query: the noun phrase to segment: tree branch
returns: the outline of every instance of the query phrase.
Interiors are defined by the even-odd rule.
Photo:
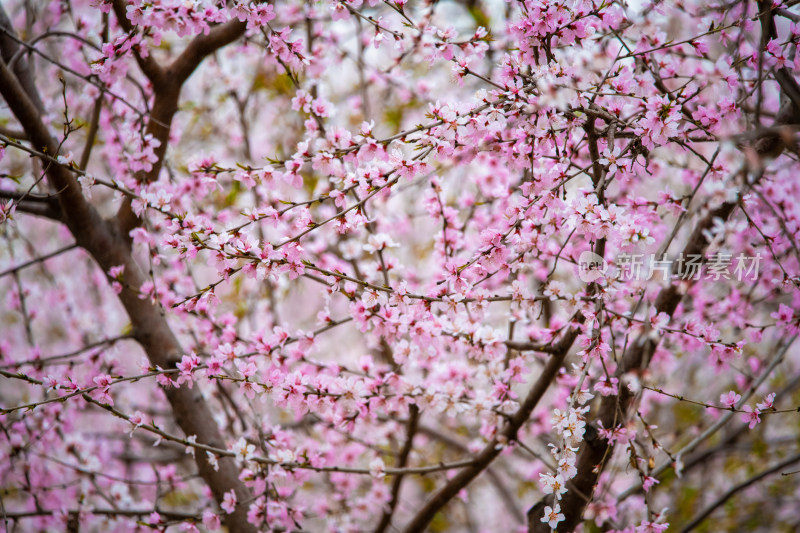
[[[167,70],[168,77],[173,79],[175,84],[182,85],[206,57],[221,48],[233,42],[244,34],[247,23],[236,20],[232,20],[223,24],[212,27],[207,35],[200,35],[194,38],[186,48]]]
[[[748,479],[734,486],[706,507],[685,526],[680,533],[687,533],[702,523],[716,509],[722,505],[740,491],[768,476],[788,466],[800,461],[800,452],[792,456]]]
[[[452,478],[430,499],[424,504],[404,530],[405,533],[423,532],[437,512],[474,479],[487,468],[490,463],[499,455],[506,445],[515,441],[520,428],[527,420],[555,377],[580,330],[579,326],[572,326],[555,346],[555,350],[517,412],[510,417],[500,435],[487,444],[476,458],[473,464],[460,471]],[[573,319],[582,323],[583,314]]]
[[[147,66],[142,69],[154,85],[155,98],[146,132],[161,143],[153,151],[157,159],[150,172],[137,174],[137,180],[148,182],[155,181],[158,177],[165,157],[173,118],[178,109],[181,87],[205,58],[220,48],[236,40],[244,34],[247,24],[234,20],[212,28],[207,35],[199,35],[194,38],[176,60],[167,67],[156,71],[154,67]],[[130,201],[127,197],[122,203],[116,216],[117,223],[122,234],[127,236],[129,232],[140,224],[140,220],[132,210]],[[114,0],[115,14],[123,28],[130,32],[134,29],[127,20],[123,9],[124,1]]]
[[[8,69],[3,59],[0,63],[0,91],[14,114],[24,127],[31,143],[36,150],[55,157],[58,150],[57,145],[42,121],[39,112],[14,74]],[[47,174],[50,182],[54,189],[58,191],[57,198],[68,225],[71,229],[76,226],[89,226],[97,216],[83,197],[80,186],[70,171],[59,165],[54,165],[47,161],[43,161],[47,168]],[[0,14],[5,13],[0,9]],[[0,16],[1,21],[4,15]]]
[[[31,95],[31,100],[36,109],[43,113],[44,107],[36,89],[28,64],[28,59],[24,56],[18,59],[13,66],[13,71],[26,93]],[[0,32],[0,56],[5,63],[9,62],[15,55],[19,48],[19,44],[11,37],[14,33],[13,27],[4,9],[0,9],[0,30],[5,30]]]
[[[80,510],[66,511],[62,509],[41,509],[33,511],[3,511],[2,516],[8,519],[13,520],[61,514],[72,515],[85,514],[92,515],[136,517],[147,516],[154,512],[154,509],[141,510],[127,509],[96,508],[89,510]],[[164,511],[158,510],[159,515],[169,520],[200,520],[201,516],[194,513],[190,513],[174,511]]]
[[[62,211],[56,196],[32,194],[25,192],[0,190],[0,198],[14,200],[16,203],[16,210],[34,215],[43,217],[58,222],[64,222]]]
[[[504,503],[509,513],[511,513],[518,522],[522,523],[524,519],[521,511],[516,504],[516,496],[511,493],[508,487],[504,484],[503,480],[494,468],[490,466],[485,471],[491,483]],[[423,425],[418,425],[418,432],[429,436],[463,453],[470,453],[469,448],[464,444],[458,440],[434,429]]]
[[[407,437],[397,461],[397,467],[402,468],[406,466],[410,453],[413,448],[413,440],[416,435],[419,417],[419,408],[415,405],[409,406],[409,416],[406,429]],[[399,499],[399,494],[403,479],[403,475],[397,475],[393,481],[391,491],[391,498],[389,502],[388,507],[384,512],[379,523],[375,529],[375,533],[383,533],[390,524]]]
[[[71,244],[45,255],[31,259],[31,260],[6,270],[0,273],[0,278],[10,274],[12,274],[35,264],[42,262],[78,247],[77,244]]]
[[[24,131],[20,130],[12,129],[2,126],[0,126],[0,134],[4,135],[11,138],[23,141],[27,140],[27,136]]]
[[[780,97],[782,104],[775,121],[775,126],[800,124],[800,88],[789,68],[783,67],[775,71],[774,76],[781,89]],[[763,157],[778,157],[787,146],[787,137],[779,132],[763,136],[754,143],[754,147],[759,155]],[[777,30],[774,18],[774,9],[770,1],[759,0],[758,5],[760,13],[759,17],[762,34],[762,47],[766,46],[770,39],[777,38]]]

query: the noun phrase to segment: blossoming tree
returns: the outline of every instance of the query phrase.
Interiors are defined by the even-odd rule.
[[[12,0],[0,7],[0,316],[0,522],[7,531],[530,531],[795,531],[799,467],[797,406],[800,384],[800,203],[796,135],[800,122],[799,2],[733,0],[656,2],[614,0],[418,1],[70,0],[51,2]]]

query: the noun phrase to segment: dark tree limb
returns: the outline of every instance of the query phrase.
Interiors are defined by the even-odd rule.
[[[43,113],[44,107],[35,86],[33,78],[29,67],[27,58],[23,56],[16,61],[13,67],[13,72],[16,76],[20,84],[30,96],[32,102],[36,109]],[[0,56],[4,62],[8,63],[14,57],[18,50],[18,44],[5,31],[0,31]],[[0,28],[6,29],[13,32],[13,27],[4,9],[0,9]]]
[[[24,131],[15,129],[8,128],[0,125],[0,134],[4,135],[13,139],[24,141],[28,139]]]
[[[406,467],[410,453],[413,448],[413,440],[418,428],[419,414],[419,408],[414,404],[409,407],[409,416],[406,427],[406,439],[397,461],[396,467],[401,468]],[[390,524],[399,499],[399,495],[404,475],[396,475],[392,483],[391,497],[387,508],[382,515],[379,523],[375,529],[375,533],[383,533]]]
[[[774,77],[781,89],[780,95],[781,107],[775,120],[774,126],[800,125],[800,86],[795,79],[791,71],[785,67],[775,70]],[[756,140],[753,146],[759,155],[766,158],[778,157],[788,146],[791,137],[779,131],[780,132],[764,135]],[[774,18],[774,9],[771,2],[760,0],[758,4],[760,13],[759,18],[762,34],[762,47],[766,46],[769,40],[777,38],[777,30]]]
[[[485,471],[490,483],[493,485],[499,496],[503,501],[508,512],[521,524],[524,520],[523,513],[517,506],[517,498],[504,483],[497,470],[490,466]],[[440,441],[447,446],[466,454],[470,453],[469,447],[456,439],[444,433],[427,426],[419,425],[418,432]]]
[[[60,206],[56,197],[25,193],[26,192],[0,190],[0,199],[6,199],[14,201],[17,211],[38,216],[59,222],[64,222]]]

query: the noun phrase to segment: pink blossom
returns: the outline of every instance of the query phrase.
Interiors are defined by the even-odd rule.
[[[643,491],[648,492],[653,485],[659,483],[660,483],[657,479],[651,476],[644,476],[642,483]]]
[[[724,406],[728,408],[732,408],[737,405],[741,398],[741,396],[733,391],[730,391],[720,396],[720,403]]]
[[[759,411],[764,411],[769,410],[774,408],[774,400],[777,394],[773,392],[769,394],[765,397],[763,402],[757,404],[755,408]]]
[[[618,394],[618,378],[615,377],[607,378],[604,377],[595,383],[594,390],[605,396],[615,395]]]
[[[658,523],[647,521],[643,521],[640,525],[636,526],[635,533],[661,533],[667,530],[670,524],[666,523]]]
[[[760,411],[758,408],[754,409],[749,405],[745,405],[743,408],[742,421],[747,422],[750,429],[753,429],[757,424],[761,422],[760,416]]]
[[[219,516],[214,512],[206,509],[203,513],[202,518],[204,527],[212,531],[220,530],[221,526],[221,522]]]
[[[228,514],[232,514],[236,508],[237,502],[237,497],[233,489],[224,494],[223,502],[219,506]]]
[[[554,475],[550,474],[540,474],[540,485],[544,494],[554,494],[557,499],[560,500],[562,495],[567,492],[564,479],[561,474]]]

